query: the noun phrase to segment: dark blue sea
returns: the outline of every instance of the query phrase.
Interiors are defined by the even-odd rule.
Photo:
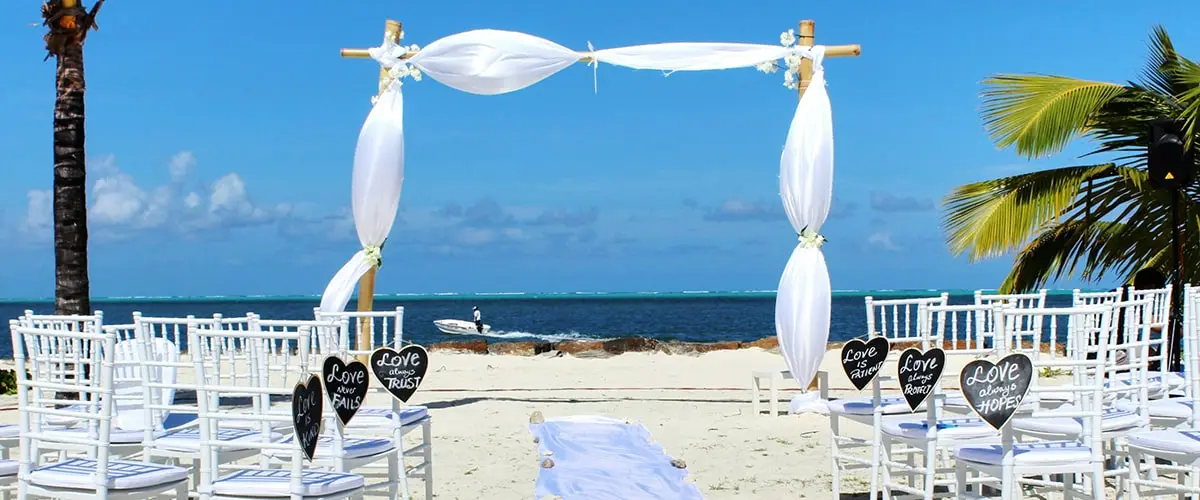
[[[492,330],[485,339],[490,342],[543,340],[602,339],[639,336],[692,342],[749,341],[774,335],[774,291],[764,292],[719,292],[639,293],[402,295],[376,296],[375,310],[386,310],[404,306],[404,339],[425,345],[448,340],[464,340],[464,336],[443,334],[434,327],[434,319],[471,319],[472,306],[478,306]],[[133,311],[155,317],[210,317],[216,313],[235,317],[252,311],[265,319],[311,319],[320,297],[214,297],[206,298],[129,298],[93,299],[92,308],[103,311],[105,324],[130,324]],[[867,330],[864,297],[887,298],[936,296],[938,291],[874,291],[870,292],[837,292],[833,293],[830,341],[840,341],[860,336]],[[0,301],[0,319],[14,319],[27,310],[46,314],[54,312],[52,300],[35,301]],[[1069,306],[1071,299],[1070,292],[1049,294],[1047,306]],[[951,304],[973,303],[972,291],[952,291]],[[11,341],[0,343],[0,357],[11,358]],[[347,309],[356,307],[353,299]]]

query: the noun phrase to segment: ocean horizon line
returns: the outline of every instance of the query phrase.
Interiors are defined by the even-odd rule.
[[[684,290],[680,291],[602,292],[575,291],[571,292],[456,292],[398,293],[376,294],[375,301],[422,301],[478,299],[487,300],[519,300],[542,299],[556,300],[571,299],[654,299],[772,297],[776,295],[776,290],[737,290],[721,291],[699,290]],[[313,300],[319,302],[320,294],[306,295],[206,295],[184,296],[116,296],[91,298],[92,302],[102,303],[219,302],[279,302]],[[928,296],[945,292],[954,295],[972,295],[977,289],[844,289],[831,291],[834,297],[909,297]],[[0,304],[54,302],[52,297],[37,298],[0,298]],[[1069,295],[1073,291],[1068,289],[1048,290],[1047,295]],[[993,292],[997,289],[978,289],[987,292]],[[1084,291],[1095,291],[1100,289],[1080,289]]]

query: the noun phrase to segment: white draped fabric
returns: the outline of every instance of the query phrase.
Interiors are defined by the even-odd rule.
[[[830,107],[822,67],[823,48],[797,46],[781,37],[781,45],[730,43],[665,43],[596,50],[576,51],[534,35],[500,30],[474,30],[437,39],[423,49],[407,48],[388,41],[370,52],[397,79],[379,99],[361,130],[355,154],[352,196],[353,213],[362,248],[332,279],[322,298],[322,311],[342,311],[360,277],[379,261],[380,249],[392,226],[399,201],[403,176],[403,110],[399,78],[424,74],[449,87],[475,94],[496,95],[523,89],[583,60],[596,70],[599,62],[631,68],[674,72],[758,67],[772,70],[780,59],[787,61],[788,77],[793,76],[799,57],[814,59],[812,80],[793,117],[780,166],[781,195],[789,220],[801,238],[781,278],[776,307],[776,330],[787,365],[796,379],[803,382],[814,377],[828,337],[830,305],[830,286],[818,232],[828,213],[831,198],[833,149]]]
[[[780,280],[776,302],[776,329],[781,351],[794,378],[806,387],[816,374],[826,349],[830,322],[831,290],[826,263],[820,247],[824,240],[819,232],[828,214],[832,196],[833,164],[833,142],[831,109],[823,73],[823,48],[817,47],[813,54],[813,77],[798,105],[790,126],[780,164],[780,194],[786,214],[799,239]]]

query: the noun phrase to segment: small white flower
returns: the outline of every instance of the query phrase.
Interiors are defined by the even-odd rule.
[[[409,71],[409,76],[415,81],[421,81],[422,77],[422,73],[417,67],[412,67]]]
[[[373,106],[378,102],[379,98],[379,97],[377,94],[376,96],[372,96],[370,99]]]
[[[790,29],[788,31],[781,33],[780,38],[780,42],[782,46],[788,47],[793,45],[796,41],[795,34],[794,30]]]
[[[419,52],[420,48],[418,44],[413,44],[408,47],[407,51],[411,53],[414,52]]]
[[[774,61],[766,61],[757,65],[756,64],[756,69],[764,73],[768,73],[768,74],[776,72],[778,69],[778,64]]]
[[[790,71],[784,74],[784,83],[785,87],[796,91],[799,87],[796,77],[796,74]]]
[[[785,62],[789,70],[793,72],[797,72],[803,58],[797,54],[791,54],[785,57]]]

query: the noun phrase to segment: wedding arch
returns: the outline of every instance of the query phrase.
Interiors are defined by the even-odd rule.
[[[360,279],[360,310],[373,299],[375,270],[381,262],[381,249],[394,223],[404,177],[403,80],[421,81],[423,75],[460,91],[483,95],[497,95],[524,89],[580,61],[597,70],[600,62],[628,68],[669,72],[755,68],[770,74],[782,68],[785,86],[802,92],[788,131],[780,163],[780,194],[786,214],[799,239],[782,273],[776,300],[776,331],[784,359],[795,380],[805,383],[813,379],[824,354],[829,332],[831,290],[826,262],[820,248],[825,239],[819,232],[828,215],[832,194],[833,160],[832,115],[824,77],[823,58],[859,55],[858,45],[826,47],[812,44],[813,21],[801,22],[799,41],[794,30],[782,33],[778,45],[735,43],[664,43],[605,49],[572,50],[546,39],[516,31],[474,30],[443,37],[424,47],[400,45],[403,36],[400,23],[389,20],[382,45],[371,49],[343,49],[343,57],[370,57],[381,64],[379,93],[361,129],[356,146],[352,177],[352,212],[361,247],[335,275],[323,293],[320,309],[324,312],[342,312]]]

